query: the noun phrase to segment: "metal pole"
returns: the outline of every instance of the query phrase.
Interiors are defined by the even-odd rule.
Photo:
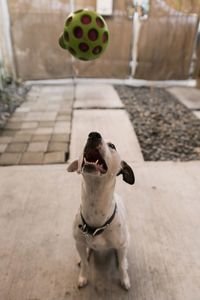
[[[70,7],[72,13],[74,10],[74,0],[70,0]]]

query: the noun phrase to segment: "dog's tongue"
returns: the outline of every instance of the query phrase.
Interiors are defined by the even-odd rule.
[[[107,171],[107,167],[105,162],[98,150],[97,148],[90,148],[86,147],[84,153],[84,165],[85,169],[90,172],[95,171],[97,171],[103,174],[105,174]]]
[[[101,174],[105,174],[106,172],[106,171],[103,166],[104,165],[99,165],[97,162],[96,164],[94,163],[87,162],[84,164],[84,168],[86,172],[91,173],[96,172],[100,172]]]
[[[97,170],[103,174],[107,173],[106,172],[106,171],[103,166],[101,163],[101,165],[97,164],[96,167]]]

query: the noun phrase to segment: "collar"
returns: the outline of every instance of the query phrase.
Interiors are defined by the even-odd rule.
[[[83,224],[79,224],[78,226],[82,231],[84,234],[88,235],[92,235],[93,237],[100,234],[110,225],[114,218],[116,213],[117,208],[117,204],[115,204],[114,212],[113,213],[109,219],[100,227],[93,227],[87,224],[82,214],[83,213],[80,213],[82,221]]]

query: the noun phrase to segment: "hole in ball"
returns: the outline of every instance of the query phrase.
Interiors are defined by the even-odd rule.
[[[105,26],[103,20],[99,17],[97,17],[96,20],[97,25],[102,28]]]
[[[89,46],[85,43],[80,43],[79,45],[79,49],[84,52],[87,52],[89,50]]]
[[[80,9],[74,12],[74,14],[75,14],[79,13],[83,11],[83,9]]]
[[[69,46],[65,43],[64,38],[64,37],[62,34],[59,38],[59,43],[60,47],[64,48],[62,49],[67,49],[68,47]]]
[[[74,33],[75,37],[79,39],[82,38],[83,34],[83,31],[81,27],[75,27],[74,29]]]
[[[69,42],[69,35],[67,31],[64,32],[64,37],[65,41]]]
[[[90,15],[83,15],[81,19],[81,22],[86,25],[91,23],[92,20]]]
[[[69,26],[73,18],[72,16],[68,18],[65,23],[68,27]]]
[[[102,38],[103,43],[106,43],[108,40],[108,32],[104,32]]]
[[[100,53],[101,53],[102,49],[103,48],[99,45],[95,47],[92,52],[94,52],[92,53],[96,55]]]
[[[71,47],[68,48],[70,49],[68,49],[72,55],[76,55],[76,51]]]
[[[96,41],[98,37],[98,31],[95,29],[90,29],[88,33],[88,36],[91,41]]]
[[[87,58],[79,57],[79,59],[84,61],[88,61],[88,59]]]

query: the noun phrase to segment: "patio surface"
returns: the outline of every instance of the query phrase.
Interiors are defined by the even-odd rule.
[[[36,85],[31,88],[27,95],[27,100],[17,109],[9,120],[3,132],[0,137],[0,165],[15,165],[60,163],[64,163],[69,153],[69,147],[71,127],[71,120],[74,90],[73,86],[55,85],[53,88],[47,85],[42,86]]]
[[[118,272],[112,252],[102,256],[98,254],[92,255],[90,263],[90,283],[86,288],[79,290],[76,285],[79,270],[76,264],[76,256],[75,245],[72,235],[72,225],[74,216],[80,204],[80,176],[66,172],[67,165],[19,166],[0,167],[0,265],[0,300],[18,300],[113,299],[156,300],[199,300],[200,290],[200,191],[199,187],[200,177],[200,162],[144,162],[142,157],[137,139],[123,107],[100,109],[97,104],[85,107],[81,104],[74,111],[72,125],[70,151],[70,160],[74,160],[79,153],[79,149],[90,131],[94,129],[99,131],[108,138],[112,138],[124,159],[132,166],[136,177],[136,184],[132,186],[127,185],[118,176],[116,189],[123,197],[127,208],[131,237],[129,253],[129,271],[132,287],[129,292],[122,291],[118,283]],[[89,86],[85,86],[85,91],[89,92]]]
[[[200,89],[195,88],[183,87],[170,87],[172,88],[168,88],[168,91],[177,98],[179,99],[179,101],[183,103],[186,107],[192,111],[197,118],[200,118]]]

